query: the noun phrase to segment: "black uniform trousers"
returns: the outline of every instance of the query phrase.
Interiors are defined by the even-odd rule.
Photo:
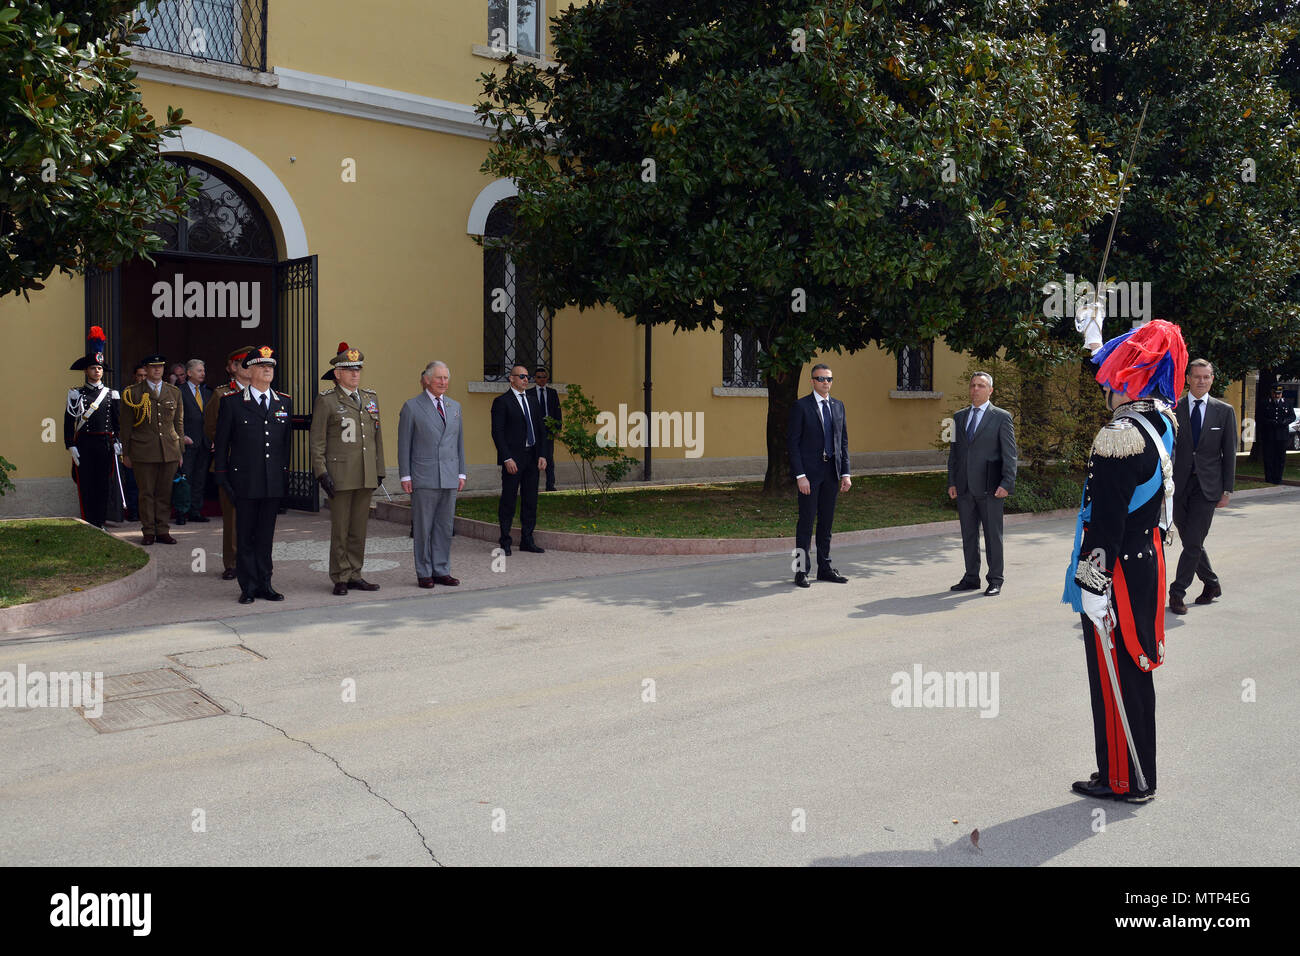
[[[1113,692],[1105,663],[1099,655],[1104,652],[1105,639],[1099,639],[1095,627],[1086,614],[1081,614],[1093,719],[1097,763],[1101,781],[1119,793],[1139,790],[1138,777],[1134,770],[1123,727],[1113,700]],[[1156,753],[1154,673],[1141,670],[1124,647],[1122,633],[1117,629],[1113,637],[1118,648],[1111,652],[1112,660],[1116,662],[1122,702],[1149,791],[1156,789]]]
[[[981,565],[979,543],[979,535],[982,527],[988,568],[988,584],[1001,586],[1004,582],[1003,524],[1004,499],[991,494],[975,495],[967,493],[958,495],[956,500],[962,537],[965,567],[964,580],[969,583],[979,583]]]
[[[1264,435],[1261,440],[1261,454],[1263,462],[1265,481],[1271,484],[1281,484],[1285,467],[1288,434],[1284,432],[1280,435]],[[1271,426],[1263,426],[1267,429]]]
[[[94,526],[102,528],[106,519],[110,495],[119,493],[114,467],[113,437],[79,434],[75,443],[80,459],[80,465],[74,467],[83,519]]]
[[[810,493],[806,495],[797,493],[798,503],[798,516],[796,528],[796,547],[809,558],[809,567],[811,567],[811,556],[809,548],[812,538],[814,517],[816,521],[817,564],[819,569],[831,568],[830,552],[833,519],[841,480],[834,472],[833,463],[828,462],[820,480],[809,479]]]
[[[514,460],[518,469],[512,476],[502,465],[502,487],[498,512],[500,531],[499,543],[505,548],[511,541],[511,528],[513,523],[517,499],[522,491],[520,506],[521,544],[531,544],[536,521],[540,473],[538,469],[538,447],[535,443],[531,448],[526,448],[521,457]]]
[[[272,566],[271,551],[276,521],[281,499],[277,498],[239,498],[235,500],[237,546],[236,563],[237,579],[242,592],[251,594],[271,586]]]
[[[1217,502],[1207,500],[1202,493],[1198,478],[1194,472],[1190,477],[1185,488],[1179,488],[1174,499],[1173,518],[1179,534],[1182,549],[1177,566],[1176,578],[1169,586],[1169,598],[1183,598],[1191,584],[1194,576],[1199,578],[1205,585],[1217,585],[1219,580],[1211,565],[1203,544],[1213,520]]]

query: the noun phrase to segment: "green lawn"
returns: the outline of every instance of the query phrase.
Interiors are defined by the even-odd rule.
[[[763,497],[759,482],[620,489],[611,493],[604,515],[589,518],[582,510],[580,496],[571,490],[539,494],[538,529],[597,534],[655,537],[781,537],[794,535],[796,505],[792,494],[775,498]],[[957,511],[946,495],[946,476],[940,473],[871,476],[854,479],[852,490],[839,496],[835,517],[836,531],[857,530],[954,519]],[[458,498],[457,515],[489,522],[496,522],[497,497]]]
[[[70,519],[31,519],[0,522],[0,607],[7,607],[81,591],[128,575],[148,563],[146,553],[99,530]]]
[[[1252,478],[1261,483],[1263,482],[1263,461],[1254,461],[1244,458],[1238,458],[1237,473],[1238,478]],[[1300,453],[1288,453],[1283,474],[1284,479],[1293,480],[1300,480]]]

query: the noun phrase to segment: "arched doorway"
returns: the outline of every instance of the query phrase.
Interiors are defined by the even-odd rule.
[[[315,480],[311,474],[309,439],[311,404],[317,377],[317,277],[315,256],[279,260],[274,225],[256,196],[230,171],[197,157],[173,154],[166,157],[200,182],[200,191],[180,223],[158,223],[154,229],[167,241],[166,251],[153,254],[154,263],[140,258],[111,271],[86,275],[86,325],[102,325],[108,337],[109,360],[119,385],[129,384],[134,366],[145,356],[161,352],[170,364],[196,358],[205,362],[209,387],[225,381],[225,356],[239,346],[272,344],[279,357],[274,387],[295,397],[295,413],[288,506],[314,511],[319,507]]]

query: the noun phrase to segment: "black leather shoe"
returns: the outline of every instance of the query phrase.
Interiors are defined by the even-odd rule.
[[[346,588],[350,590],[358,590],[370,592],[379,590],[380,586],[366,581],[363,579],[359,578],[346,582]]]
[[[1116,798],[1131,804],[1143,804],[1151,801],[1155,799],[1155,789],[1147,791],[1131,791],[1128,793],[1120,795]]]
[[[186,516],[179,516],[174,519],[174,523],[178,526],[184,526],[187,522]]]
[[[242,591],[237,603],[244,604],[250,604],[254,602],[254,595],[248,592],[243,592]]]
[[[1182,596],[1175,596],[1171,595],[1169,599],[1169,608],[1172,613],[1181,615],[1187,613],[1188,609]]]
[[[195,514],[193,513],[188,516],[188,520],[191,522],[206,523],[210,522],[211,519],[201,514]]]
[[[272,588],[268,587],[254,592],[255,597],[261,598],[266,600],[275,601],[280,601],[284,600],[284,596]]]
[[[222,579],[228,581],[237,579],[237,573],[235,569],[225,569],[222,574]]]
[[[343,582],[336,582],[333,587],[332,595],[337,596],[344,596],[348,594],[349,589],[347,584]]]
[[[810,588],[810,583],[806,572],[796,572],[794,580],[795,585],[801,588]]]
[[[509,556],[512,554],[511,543],[498,544],[505,556]]]
[[[848,579],[832,567],[828,568],[819,569],[817,574],[816,579],[820,581],[826,581],[836,583],[847,583]]]
[[[1212,585],[1206,584],[1204,588],[1199,596],[1195,599],[1195,603],[1199,605],[1206,605],[1212,603],[1214,599],[1221,597],[1222,593],[1221,585],[1217,584]]]
[[[1077,781],[1072,784],[1072,790],[1077,794],[1098,799],[1117,799],[1124,795],[1117,795],[1109,786],[1095,776],[1087,781]]]
[[[545,549],[541,548],[530,542],[529,543],[520,545],[519,549],[523,552],[534,553],[538,554],[545,553]]]
[[[995,596],[1001,593],[1001,585],[996,585],[990,584],[984,591],[984,596]]]
[[[968,581],[965,579],[950,587],[950,591],[957,592],[979,589],[978,581]]]

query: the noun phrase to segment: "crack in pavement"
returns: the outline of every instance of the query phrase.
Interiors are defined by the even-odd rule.
[[[319,749],[308,741],[294,737],[281,728],[261,718],[247,713],[243,705],[230,698],[218,698],[222,700],[228,700],[237,706],[239,712],[231,715],[258,722],[282,734],[286,739],[303,744],[315,753],[331,761],[342,774],[359,783],[372,795],[383,802],[406,819],[419,837],[426,852],[435,865],[446,868],[446,865],[437,859],[424,834],[408,813],[374,790],[366,780],[349,772],[331,755]],[[217,621],[226,626],[243,642],[243,637],[235,627],[224,620]]]

